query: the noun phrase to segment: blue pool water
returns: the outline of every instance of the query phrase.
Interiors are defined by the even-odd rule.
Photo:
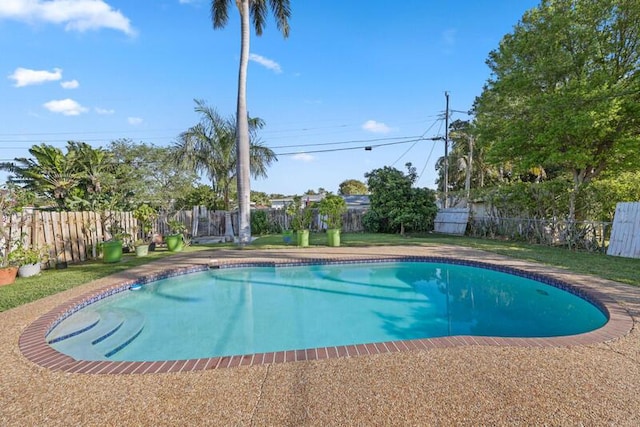
[[[165,279],[142,286],[139,290],[124,292],[86,307],[62,322],[48,336],[55,349],[80,359],[142,361],[188,359],[423,338],[463,335],[513,337],[545,337],[578,334],[596,329],[606,324],[607,318],[597,307],[569,292],[529,279],[492,270],[468,266],[426,262],[382,262],[353,264],[324,264],[300,266],[227,268],[211,270]],[[104,326],[102,333],[96,333],[101,321]]]

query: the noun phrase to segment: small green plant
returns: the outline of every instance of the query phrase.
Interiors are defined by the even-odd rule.
[[[133,211],[133,215],[135,219],[137,219],[141,227],[144,242],[148,242],[151,236],[153,225],[153,221],[157,218],[158,214],[156,210],[152,207],[145,203],[139,206]]]
[[[186,230],[186,225],[180,221],[173,219],[175,220],[169,220],[168,219],[167,224],[169,227],[171,234],[181,234],[185,232]]]
[[[295,231],[309,229],[313,218],[313,211],[311,207],[303,203],[301,196],[295,196],[290,204],[286,208],[286,212],[291,218],[290,222],[291,224],[291,228]]]
[[[267,234],[270,230],[270,226],[267,213],[263,210],[251,210],[251,233],[254,235],[262,235]]]
[[[19,240],[14,250],[10,252],[8,257],[11,264],[19,266],[36,264],[48,260],[48,250],[45,248],[26,247],[21,240]]]
[[[341,196],[330,194],[319,202],[319,211],[321,215],[325,215],[328,228],[331,229],[340,229],[342,226],[342,215],[347,212],[347,206],[345,201]]]

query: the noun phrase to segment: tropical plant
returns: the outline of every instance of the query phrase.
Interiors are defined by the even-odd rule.
[[[22,240],[18,240],[16,247],[9,254],[10,264],[20,266],[37,264],[47,260],[48,256],[48,249],[45,247],[29,247],[24,244]]]
[[[166,221],[169,227],[171,234],[181,234],[185,232],[187,228],[185,224],[182,222],[178,220],[174,219]]]
[[[342,225],[343,214],[347,212],[347,206],[343,197],[337,195],[329,194],[322,199],[319,203],[319,214],[326,216],[327,225],[329,229],[340,229]]]
[[[152,207],[147,204],[142,204],[136,208],[133,212],[134,218],[138,220],[142,229],[143,241],[148,241],[150,237],[152,230],[153,222],[158,216],[157,211]]]
[[[78,170],[75,157],[68,152],[64,154],[61,149],[47,144],[39,144],[29,149],[32,158],[16,158],[14,163],[4,163],[2,168],[12,173],[12,181],[56,203],[59,209],[66,209],[66,199],[74,188],[78,186],[81,176]]]
[[[238,165],[237,182],[239,217],[239,227],[238,240],[240,245],[245,245],[251,243],[250,210],[250,138],[246,92],[250,37],[250,17],[253,21],[253,28],[258,36],[262,35],[269,9],[271,9],[275,17],[277,26],[285,38],[289,35],[290,0],[236,0],[241,22],[241,45],[238,86],[237,109],[236,113],[237,121],[237,151]],[[231,0],[211,0],[211,13],[214,29],[222,28],[227,25]]]
[[[286,212],[290,217],[291,228],[295,231],[297,231],[309,229],[313,218],[313,212],[312,208],[304,203],[301,196],[295,196],[290,204],[286,205]]]
[[[237,126],[235,117],[225,119],[219,115],[215,109],[206,105],[203,100],[195,100],[196,106],[194,110],[202,116],[199,123],[181,134],[178,140],[172,147],[173,160],[178,166],[186,168],[195,172],[205,172],[212,183],[212,187],[216,196],[222,200],[222,208],[230,211],[230,193],[233,181],[237,174],[237,163],[238,159],[236,138]],[[267,176],[266,169],[272,162],[277,160],[274,152],[262,144],[257,135],[257,131],[264,126],[264,122],[259,118],[248,118],[249,133],[250,171],[254,178]]]

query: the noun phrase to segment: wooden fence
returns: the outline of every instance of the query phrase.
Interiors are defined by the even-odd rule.
[[[49,255],[48,263],[52,266],[59,262],[77,262],[96,257],[99,243],[112,238],[116,232],[130,235],[129,240],[133,239],[138,229],[137,222],[133,217],[131,212],[57,212],[51,211],[29,210],[3,219],[5,229],[10,237],[9,242],[5,242],[3,238],[0,238],[0,246],[3,251],[11,251],[20,240],[25,247],[45,248]]]
[[[235,235],[237,228],[237,212],[229,212],[232,230],[226,230],[226,211],[211,211],[203,206],[198,206],[189,211],[181,211],[169,215],[161,214],[154,225],[154,231],[160,234],[165,235],[169,233],[167,222],[170,218],[184,223],[189,233],[194,237]],[[364,232],[362,218],[365,211],[358,209],[349,209],[343,216],[342,232]],[[283,229],[290,228],[290,218],[283,209],[262,209],[267,215],[267,221],[276,228]],[[315,211],[310,230],[321,230],[326,228],[321,216]]]
[[[640,258],[640,202],[626,202],[617,204],[615,213],[610,245],[607,254],[609,255],[633,258]]]
[[[73,263],[96,258],[99,252],[99,243],[112,238],[116,234],[122,234],[125,245],[141,237],[141,230],[131,212],[63,212],[32,210],[26,210],[9,218],[2,219],[10,237],[9,242],[0,237],[0,251],[14,249],[20,240],[25,247],[46,248],[49,255],[48,265],[53,267],[57,262]],[[170,215],[162,214],[153,222],[152,231],[154,235],[164,236],[170,233],[167,221],[174,218],[187,226],[187,233],[193,237],[234,235],[237,228],[237,216],[236,212],[228,213],[232,229],[227,231],[227,211],[210,211],[204,207],[195,207],[191,210],[174,213]],[[343,215],[344,222],[343,231],[348,232],[363,231],[362,222],[363,210],[351,210]],[[284,210],[266,209],[268,220],[283,229],[288,227],[290,221]],[[313,231],[325,228],[320,216],[316,213],[312,226]]]
[[[26,247],[46,248],[49,254],[49,265],[53,266],[58,262],[78,262],[97,257],[100,243],[113,237],[114,233],[118,232],[124,235],[125,244],[141,237],[140,228],[131,212],[58,212],[34,210],[24,212],[2,220],[10,235],[9,243],[0,238],[0,251],[12,250],[20,240]],[[580,222],[568,223],[564,221],[514,218],[476,217],[471,216],[466,232],[467,235],[489,238],[504,238],[553,245],[565,245],[599,251],[605,250],[611,234],[611,223],[591,222]],[[231,236],[237,228],[237,214],[223,211],[210,211],[203,207],[197,207],[189,211],[180,211],[169,216],[161,214],[153,225],[153,233],[162,236],[170,233],[167,223],[167,219],[175,219],[185,224],[188,233],[193,237],[218,236]],[[343,232],[364,232],[362,220],[365,211],[351,208],[343,217]],[[268,221],[278,229],[289,228],[289,219],[284,210],[266,209]],[[315,213],[311,229],[316,231],[326,228],[321,216]],[[233,230],[226,230],[229,222]]]

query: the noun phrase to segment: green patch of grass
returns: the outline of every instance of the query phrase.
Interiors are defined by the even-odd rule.
[[[44,270],[40,275],[27,278],[17,278],[13,284],[0,287],[0,312],[53,294],[58,293],[106,276],[127,270],[131,268],[173,255],[173,253],[166,250],[151,251],[147,257],[137,257],[133,254],[124,254],[122,260],[116,263],[105,263],[99,260],[95,260],[74,264],[69,264],[68,268],[59,270],[53,269]],[[188,246],[183,251],[199,251],[207,248],[202,247]]]
[[[569,250],[565,248],[543,246],[511,241],[492,240],[433,234],[402,236],[396,234],[342,233],[341,238],[341,245],[347,247],[410,245],[432,246],[437,245],[458,245],[486,251],[515,258],[563,268],[577,273],[588,274],[640,287],[640,259],[633,259],[608,256],[604,254]],[[39,276],[28,278],[18,278],[14,284],[0,287],[0,312],[83,284],[87,282],[165,257],[173,254],[165,250],[149,252],[149,257],[139,258],[127,253],[120,263],[106,264],[99,261],[91,261],[69,266],[63,270],[46,270]],[[290,248],[295,244],[285,245],[281,235],[262,236],[242,250]],[[185,251],[193,251],[217,249],[239,249],[234,243],[212,244],[185,247]],[[326,233],[310,233],[310,246],[326,246],[327,238]]]
[[[341,245],[354,247],[363,246],[402,245],[456,245],[469,247],[515,258],[563,268],[576,273],[587,274],[636,286],[640,286],[640,259],[634,259],[608,256],[605,254],[571,250],[561,247],[552,247],[521,242],[482,239],[463,236],[454,236],[435,234],[428,234],[401,236],[397,234],[359,233],[342,233],[341,238]],[[278,248],[288,246],[283,243],[281,235],[270,235],[259,238],[250,246],[258,248]],[[326,246],[326,233],[311,233],[310,238],[310,245]]]

